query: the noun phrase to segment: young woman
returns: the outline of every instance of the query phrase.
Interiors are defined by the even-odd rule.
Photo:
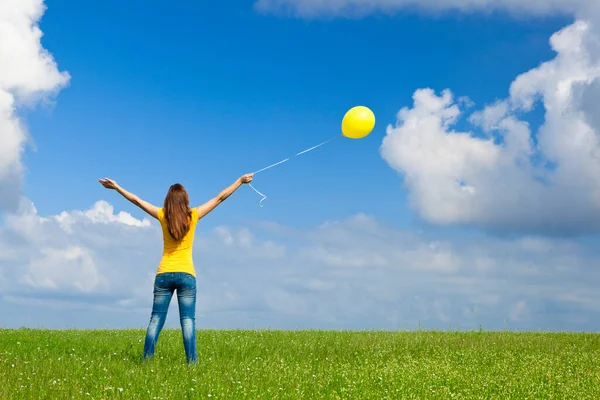
[[[241,185],[251,183],[254,174],[248,174],[242,176],[217,196],[200,206],[193,208],[189,208],[189,197],[184,187],[178,183],[171,186],[164,201],[164,208],[159,208],[143,200],[119,186],[115,181],[107,178],[98,180],[105,188],[115,190],[131,202],[159,221],[162,229],[163,237],[163,255],[158,268],[154,286],[154,299],[151,317],[146,336],[143,354],[144,359],[153,357],[157,340],[165,322],[169,305],[174,291],[177,291],[180,320],[186,357],[189,363],[197,363],[195,316],[196,294],[196,275],[192,257],[192,252],[195,230],[198,220],[204,217],[234,193]]]

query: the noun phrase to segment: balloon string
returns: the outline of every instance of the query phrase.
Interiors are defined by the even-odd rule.
[[[302,151],[294,155],[283,160],[273,164],[254,172],[254,175],[272,168],[276,166],[284,163],[292,159],[293,158],[311,151],[324,145],[336,139],[341,136],[340,134],[340,136],[336,136],[329,139],[317,145]]]
[[[314,150],[338,138],[343,135],[337,135],[315,146],[311,147],[296,154],[292,156],[254,172],[254,175],[265,171],[279,165],[284,163],[296,157],[304,154]],[[263,207],[262,203],[267,197],[256,189],[250,184],[248,185],[258,194],[263,197],[262,198],[259,203],[260,207]]]
[[[249,184],[249,187],[253,189],[255,192],[261,196],[262,196],[262,198],[259,203],[259,206],[262,207],[263,207],[262,202],[267,199],[267,196],[263,194],[253,187],[252,184]]]

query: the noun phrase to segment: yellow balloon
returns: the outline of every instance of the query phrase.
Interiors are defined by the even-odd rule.
[[[369,108],[362,106],[357,106],[349,110],[345,115],[342,122],[342,132],[344,136],[353,139],[360,139],[369,135],[375,127],[375,115]]]

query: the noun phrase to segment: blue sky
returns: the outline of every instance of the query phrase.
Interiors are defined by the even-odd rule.
[[[553,56],[547,44],[548,36],[564,24],[564,20],[513,21],[505,17],[453,17],[434,19],[412,15],[389,18],[373,17],[360,20],[307,21],[260,15],[246,2],[208,6],[193,2],[147,7],[144,2],[105,2],[92,6],[70,1],[50,2],[40,28],[45,32],[43,44],[72,76],[70,87],[62,91],[53,110],[28,116],[38,151],[27,155],[28,174],[24,192],[32,199],[44,197],[44,202],[35,201],[40,213],[56,213],[66,209],[83,208],[106,195],[93,178],[108,175],[156,203],[161,201],[169,184],[179,180],[187,186],[196,202],[203,201],[244,172],[253,171],[337,134],[343,113],[357,103],[371,106],[379,120],[373,135],[359,142],[341,141],[256,177],[256,186],[270,197],[264,209],[257,209],[253,191],[244,190],[209,223],[231,223],[242,217],[273,220],[286,224],[308,226],[329,218],[340,218],[361,211],[405,225],[411,220],[411,213],[404,203],[405,195],[394,172],[382,161],[378,150],[387,125],[394,122],[397,110],[410,103],[413,91],[421,86],[442,90],[448,87],[480,104],[506,96],[507,87],[516,75]],[[56,177],[74,190],[54,190]],[[136,209],[116,203],[139,216]],[[390,196],[394,201],[381,201]]]
[[[169,184],[183,182],[195,204],[209,199],[243,173],[252,172],[338,134],[343,113],[355,105],[367,105],[377,114],[377,125],[370,137],[357,141],[342,139],[256,176],[254,185],[269,197],[260,209],[258,195],[245,186],[200,224],[195,254],[201,292],[198,309],[200,327],[413,328],[417,326],[471,328],[480,323],[491,328],[596,330],[600,301],[591,282],[599,276],[600,255],[594,245],[600,223],[599,180],[600,164],[581,142],[596,150],[597,123],[600,53],[592,44],[598,36],[594,13],[584,18],[586,1],[575,11],[569,2],[557,2],[558,13],[536,8],[515,11],[509,1],[470,9],[467,1],[425,2],[422,10],[411,9],[406,0],[364,2],[373,6],[349,19],[345,13],[359,8],[354,0],[331,2],[348,8],[321,8],[308,0],[158,3],[105,1],[98,3],[48,0],[39,27],[43,33],[41,43],[11,15],[4,18],[32,39],[14,48],[36,47],[36,52],[0,52],[11,68],[0,68],[0,108],[4,92],[14,98],[16,113],[7,107],[7,121],[24,124],[34,144],[20,153],[7,123],[0,119],[0,139],[10,151],[0,152],[0,188],[9,187],[5,197],[20,201],[20,208],[4,207],[0,235],[0,304],[9,310],[7,326],[144,327],[149,316],[153,273],[160,254],[161,239],[155,222],[144,221],[145,214],[96,182],[105,175],[154,204],[161,205]],[[541,158],[559,165],[554,170],[536,167]],[[295,16],[277,14],[277,4],[289,6]],[[9,0],[35,24],[23,2]],[[52,54],[55,64],[40,56],[42,48]],[[21,39],[4,34],[6,42],[13,45]],[[30,0],[31,9],[40,10],[41,2]]]

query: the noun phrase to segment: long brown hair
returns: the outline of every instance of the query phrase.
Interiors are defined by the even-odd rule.
[[[169,232],[175,240],[180,240],[189,232],[191,221],[191,211],[189,207],[189,197],[184,187],[180,184],[175,184],[170,187],[164,202],[164,211],[167,222]]]

